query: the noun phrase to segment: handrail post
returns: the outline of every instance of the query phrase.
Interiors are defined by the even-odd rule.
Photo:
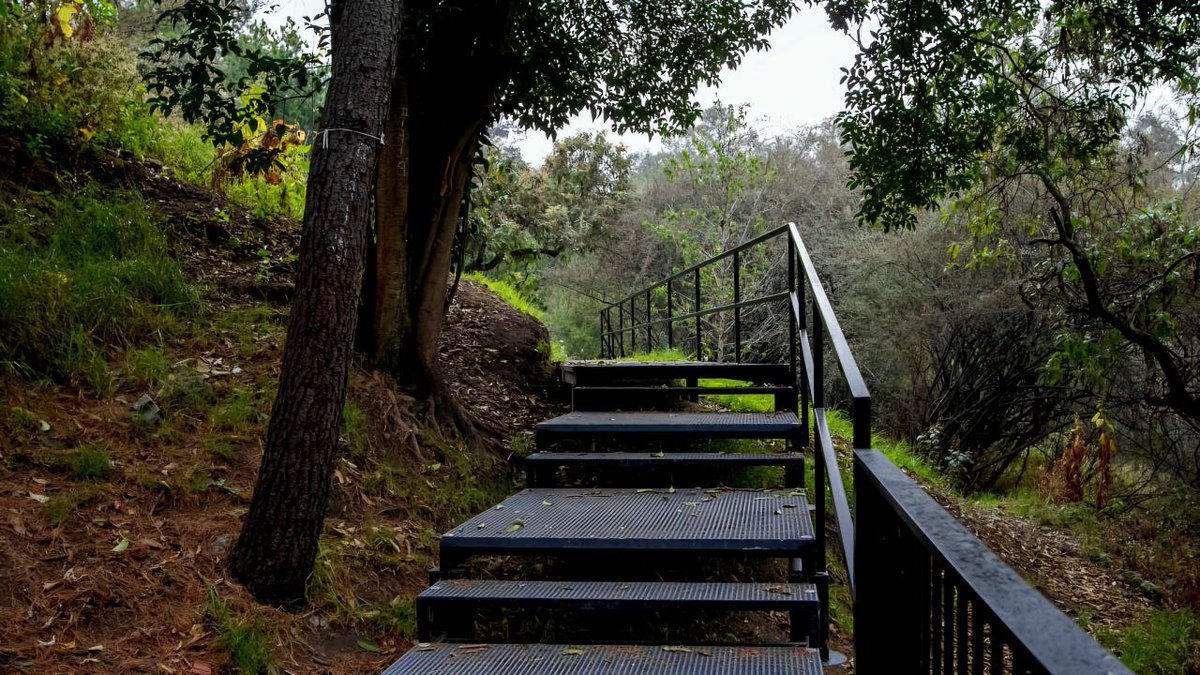
[[[735,251],[733,255],[733,266],[734,300],[735,305],[734,312],[734,331],[735,353],[735,362],[740,363],[742,358],[741,339],[741,308],[739,304],[741,300],[740,283],[740,251]]]
[[[605,327],[605,319],[607,312],[607,307],[599,311],[599,321],[600,343],[599,358],[603,359],[607,358]]]
[[[647,351],[650,352],[654,351],[654,347],[651,320],[652,322],[652,300],[650,287],[646,289],[646,325]]]
[[[700,268],[696,267],[694,275],[694,311],[696,312],[695,321],[695,359],[698,361],[702,360],[701,316],[699,315],[701,303],[701,275]]]
[[[624,327],[624,308],[622,304],[619,304],[615,307],[618,314],[618,328],[616,334],[619,341],[620,357],[625,358]]]
[[[821,314],[819,305],[814,297],[813,304],[813,319],[811,331],[813,338],[813,345],[812,354],[814,375],[813,380],[813,408],[825,409],[824,361],[825,319]]]
[[[673,329],[673,290],[672,292],[673,280],[667,280],[667,294],[666,298],[667,310],[667,338],[668,350],[674,350]]]
[[[636,354],[637,350],[636,343],[637,324],[636,303],[636,294],[628,299],[630,306],[629,310],[630,316],[630,346],[631,354]]]
[[[870,398],[853,398],[851,408],[853,431],[853,449],[868,449],[872,448],[871,427],[871,418],[872,414]]]
[[[796,316],[791,305],[791,294],[796,291],[797,269],[796,261],[797,253],[797,244],[789,234],[786,247],[788,267],[787,277],[789,297],[788,315],[789,319],[789,365],[792,384],[798,386],[802,392],[807,390],[806,383],[799,381],[797,377],[797,336],[798,324],[802,323],[804,307],[802,296],[799,302],[800,316]],[[808,446],[807,421],[807,409],[803,407],[799,410],[802,420],[804,439],[804,445]]]
[[[808,377],[807,364],[802,363],[802,385],[800,389],[800,413],[801,431],[807,447],[810,443],[809,410],[811,402],[809,389],[807,385]],[[807,332],[807,305],[806,280],[803,271],[798,271],[794,282],[796,286],[799,329]]]

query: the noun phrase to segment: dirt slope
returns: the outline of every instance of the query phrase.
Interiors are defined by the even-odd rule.
[[[176,250],[192,277],[205,288],[208,309],[202,317],[164,337],[161,350],[170,363],[170,376],[151,385],[134,377],[128,351],[110,355],[117,383],[112,395],[97,397],[55,383],[0,377],[0,673],[232,673],[218,620],[204,608],[211,593],[229,607],[234,623],[265,634],[283,673],[374,673],[411,645],[411,595],[424,586],[439,532],[516,486],[508,441],[554,411],[555,373],[538,352],[548,340],[544,327],[472,282],[463,282],[448,318],[441,352],[452,387],[471,410],[502,428],[506,437],[492,453],[471,453],[421,427],[408,400],[383,375],[356,366],[351,381],[352,406],[312,596],[315,604],[299,613],[258,606],[225,578],[224,561],[252,493],[284,337],[290,285],[286,266],[262,274],[255,257],[243,255],[245,242],[270,248],[273,256],[284,260],[298,238],[295,224],[258,222],[206,189],[177,183],[159,168],[117,159],[88,173],[106,185],[135,187],[160,208],[177,234]],[[9,146],[0,179],[37,189],[57,189],[53,167],[15,168]],[[97,479],[80,475],[79,448],[101,448],[112,465]],[[143,394],[151,394],[162,407],[161,419],[148,423],[137,420],[130,407]]]

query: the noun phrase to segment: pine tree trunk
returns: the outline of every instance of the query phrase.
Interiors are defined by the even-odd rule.
[[[333,70],[321,129],[314,142],[299,260],[296,296],[292,308],[277,397],[268,430],[266,446],[251,506],[230,559],[231,574],[259,600],[273,602],[301,600],[313,566],[325,515],[342,416],[365,256],[365,235],[370,212],[370,196],[392,87],[403,3],[399,0],[340,0],[331,9]]]

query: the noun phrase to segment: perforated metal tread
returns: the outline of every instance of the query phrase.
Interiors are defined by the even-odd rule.
[[[821,661],[817,650],[788,646],[768,647],[678,646],[506,644],[434,644],[416,646],[384,671],[385,675],[821,675]]]
[[[711,462],[715,464],[745,466],[781,466],[793,464],[803,465],[804,458],[801,453],[728,453],[706,452],[658,452],[654,453],[634,452],[539,452],[524,458],[526,463],[543,464],[559,466],[601,464],[607,466],[627,467],[681,465],[700,465]]]
[[[686,398],[697,396],[765,395],[775,397],[778,410],[794,410],[797,390],[790,387],[778,386],[712,387],[670,386],[658,385],[654,386],[576,386],[572,388],[572,409],[580,411],[629,410],[649,410],[670,409]]]
[[[618,551],[641,550],[709,552],[733,552],[785,556],[799,553],[815,541],[806,498],[795,490],[757,491],[694,488],[642,490],[623,488],[586,489],[574,488],[536,488],[524,490],[444,534],[441,540],[442,555],[549,553],[571,550]]]
[[[734,379],[756,383],[789,385],[791,377],[788,366],[783,364],[748,364],[682,361],[655,363],[608,361],[575,361],[562,364],[563,381],[568,384],[581,385],[599,385],[615,383],[628,383],[640,380],[684,379],[693,377]]]
[[[539,423],[535,431],[542,436],[562,436],[583,437],[635,435],[639,436],[717,438],[789,438],[801,431],[797,415],[792,412],[763,413],[703,412],[591,412],[576,411]]]
[[[540,581],[448,579],[436,582],[418,596],[418,602],[471,601],[503,602],[516,604],[561,603],[566,602],[581,603],[593,608],[624,607],[639,603],[653,603],[656,607],[701,605],[731,609],[780,609],[818,602],[816,585],[803,583],[689,583],[667,582],[569,581]]]

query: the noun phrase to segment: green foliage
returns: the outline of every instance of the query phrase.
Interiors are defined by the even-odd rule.
[[[72,144],[93,143],[106,147],[124,147],[137,154],[144,154],[151,144],[155,134],[153,118],[139,96],[139,79],[133,61],[118,40],[103,33],[93,33],[94,28],[76,32],[73,37],[58,36],[47,39],[52,30],[39,11],[32,12],[0,21],[0,127],[14,131],[32,153],[47,156]]]
[[[983,175],[984,162],[998,152],[1008,160],[1057,179],[1074,170],[1070,165],[1098,155],[1120,136],[1126,113],[1152,84],[1170,84],[1194,93],[1196,81],[1192,65],[1200,51],[1200,28],[1183,7],[1164,5],[1148,9],[1106,0],[1048,5],[1035,2],[1002,3],[970,1],[916,7],[901,1],[879,0],[871,2],[833,2],[826,8],[841,27],[866,21],[883,27],[861,51],[847,74],[847,110],[839,118],[844,142],[851,148],[852,186],[863,189],[862,219],[889,227],[910,227],[916,223],[911,210],[935,207],[940,199],[970,187]],[[1055,129],[1047,136],[1039,128],[1048,123]]]
[[[103,197],[97,187],[91,186],[54,198],[30,194],[19,195],[0,207],[0,360],[18,363],[21,370],[80,382],[101,393],[112,387],[101,347],[133,344],[172,326],[174,319],[195,314],[200,307],[197,293],[186,281],[177,263],[169,256],[162,228],[141,199],[128,193],[108,192]]]
[[[747,2],[695,0],[667,3],[646,3],[627,0],[594,4],[581,4],[565,0],[518,5],[513,42],[516,63],[497,112],[515,120],[523,127],[552,132],[565,126],[572,115],[586,108],[612,122],[618,132],[684,132],[700,112],[691,94],[701,84],[715,84],[723,67],[736,67],[747,51],[766,49],[769,29],[783,24],[795,9],[792,1],[758,0]]]
[[[177,109],[186,121],[204,123],[206,130],[205,137],[219,147],[240,148],[247,142],[246,128],[265,134],[266,119],[273,117],[279,100],[321,86],[308,70],[319,60],[310,54],[281,53],[239,38],[239,29],[244,25],[246,8],[237,0],[187,0],[181,4],[164,10],[159,20],[179,32],[151,40],[144,56],[151,65],[147,77],[151,105],[167,114]],[[242,166],[253,173],[264,173],[278,162],[283,147],[261,145],[245,155]],[[225,59],[237,57],[242,74],[233,81],[223,68]]]
[[[687,205],[667,208],[647,225],[673,247],[682,267],[700,263],[768,230],[768,225],[759,206],[776,174],[765,160],[763,147],[755,131],[747,124],[745,108],[718,104],[708,110],[686,139],[677,143],[663,168],[665,176],[691,189]],[[734,301],[734,258],[728,257],[703,268],[700,273],[701,305],[709,307]],[[734,315],[730,312],[722,312],[702,318],[703,354],[695,356],[734,360]],[[772,251],[765,246],[756,246],[739,253],[741,299],[748,299],[762,295],[772,263]],[[660,314],[665,314],[666,297],[664,289],[660,296],[650,298]],[[681,298],[676,300],[676,307],[683,307]]]
[[[216,633],[218,645],[225,651],[230,668],[241,675],[264,675],[278,672],[273,651],[273,640],[268,629],[262,621],[257,619],[245,619],[236,616],[214,586],[207,590],[203,612],[206,622]]]
[[[469,271],[503,270],[528,272],[532,268],[563,255],[576,255],[590,251],[604,239],[608,225],[617,215],[628,196],[630,161],[623,146],[611,143],[603,133],[580,133],[557,141],[540,170],[531,169],[512,148],[488,146],[473,178],[470,217],[464,221],[458,243],[464,268]]]

